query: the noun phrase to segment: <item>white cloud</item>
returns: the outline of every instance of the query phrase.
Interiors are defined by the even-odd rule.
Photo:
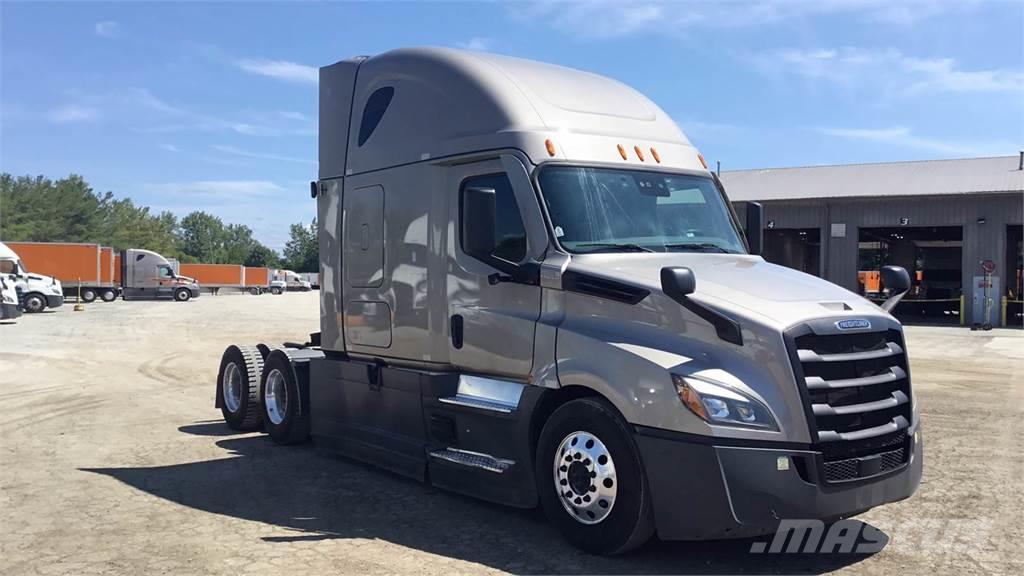
[[[774,76],[795,75],[814,80],[824,80],[851,87],[862,86],[881,87],[885,95],[906,96],[928,93],[964,93],[999,92],[1024,93],[1024,71],[1013,69],[964,70],[952,58],[922,58],[906,55],[897,49],[870,50],[853,47],[845,47],[840,49],[786,49],[752,55],[747,58],[761,71]]]
[[[211,148],[220,152],[232,155],[257,159],[287,162],[315,165],[317,164],[317,160],[292,157],[268,153],[253,152],[239,149],[233,146],[221,145],[212,145]]]
[[[455,44],[460,48],[476,51],[488,51],[493,45],[493,39],[485,37],[474,37],[466,41]]]
[[[904,126],[892,126],[880,128],[858,128],[820,127],[813,129],[822,134],[855,141],[878,143],[927,152],[949,157],[956,156],[991,156],[1004,154],[1017,149],[1012,142],[953,142],[928,138],[915,135],[912,130]]]
[[[257,59],[243,59],[235,61],[235,65],[245,71],[255,74],[291,82],[316,84],[318,80],[318,69],[312,66],[281,60]]]
[[[113,21],[100,21],[95,24],[94,29],[96,35],[103,37],[113,37],[117,34],[119,26],[117,22]]]
[[[284,110],[278,112],[278,116],[283,119],[295,121],[300,122],[308,122],[312,119],[307,115],[297,111]]]
[[[624,2],[609,0],[578,2],[561,2],[553,0],[543,0],[530,4],[514,3],[509,9],[512,17],[524,21],[543,21],[574,37],[586,40],[600,40],[653,32],[679,34],[692,27],[725,28],[764,27],[822,16],[845,15],[861,20],[887,25],[907,27],[919,21],[953,10],[970,10],[978,1],[974,0],[955,2],[943,0],[732,0],[715,2],[707,0]]]
[[[159,195],[166,195],[171,197],[190,196],[197,196],[212,199],[221,199],[227,201],[243,200],[255,196],[265,196],[281,192],[285,189],[273,182],[262,180],[206,180],[204,181],[174,182],[155,184],[147,184],[143,186],[146,191]]]
[[[99,111],[95,108],[74,103],[70,103],[56,108],[49,112],[48,118],[51,122],[59,124],[89,122],[96,121],[99,117]]]
[[[177,146],[167,143],[164,143],[159,145],[159,147],[167,151],[176,153],[181,151],[180,150]]]

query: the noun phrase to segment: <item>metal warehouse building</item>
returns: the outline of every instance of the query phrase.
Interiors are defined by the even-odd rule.
[[[816,275],[871,298],[882,298],[878,269],[887,264],[901,265],[909,271],[915,286],[895,312],[904,319],[955,322],[966,324],[1021,324],[1022,265],[1021,246],[1024,207],[1024,152],[1020,156],[729,171],[720,176],[733,202],[756,201],[765,205],[765,259]]]

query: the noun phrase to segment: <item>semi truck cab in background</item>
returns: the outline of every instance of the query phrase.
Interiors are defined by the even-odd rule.
[[[229,426],[246,431],[263,427],[280,444],[305,441],[458,492],[518,507],[539,506],[567,540],[592,553],[618,553],[640,545],[654,534],[669,540],[743,537],[769,533],[784,519],[838,519],[911,496],[921,480],[922,444],[902,326],[887,312],[910,286],[905,269],[886,268],[883,280],[894,296],[881,306],[818,278],[768,263],[759,256],[763,226],[760,205],[749,204],[741,219],[703,158],[663,110],[634,89],[595,74],[494,54],[428,48],[399,50],[337,62],[320,70],[319,179],[310,189],[318,204],[321,328],[305,346],[236,345],[224,351],[215,398]]]
[[[126,249],[120,259],[123,299],[128,300],[159,299],[173,299],[177,301],[186,301],[200,296],[200,286],[193,278],[178,275],[170,261],[156,252],[138,249]]]
[[[0,320],[9,320],[16,319],[22,315],[22,309],[18,301],[18,294],[15,286],[16,280],[13,275],[3,272],[4,266],[2,259],[0,261]]]
[[[282,270],[275,271],[271,287],[277,287],[289,291],[309,291],[312,287],[311,283],[301,275],[291,270]]]
[[[40,312],[48,308],[62,307],[64,300],[63,290],[60,281],[53,277],[28,271],[18,254],[4,243],[0,243],[0,274],[6,275],[13,280],[13,284],[18,296],[18,302],[24,311],[33,313]]]

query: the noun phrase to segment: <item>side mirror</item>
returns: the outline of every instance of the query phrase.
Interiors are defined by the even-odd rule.
[[[470,187],[463,190],[461,202],[462,238],[462,249],[470,256],[483,261],[490,261],[495,248],[494,232],[496,225],[496,191],[492,188],[480,188]]]
[[[890,292],[890,297],[880,305],[884,310],[888,312],[895,308],[904,295],[911,289],[911,282],[909,274],[905,268],[897,266],[884,266],[881,270],[881,279],[883,284]]]
[[[694,273],[690,268],[684,267],[665,267],[661,269],[660,276],[663,292],[672,299],[678,301],[693,293],[696,287],[696,281]]]
[[[762,204],[755,202],[748,202],[746,205],[746,229],[745,231],[748,243],[748,250],[750,254],[759,255],[762,253],[764,242],[764,210]]]

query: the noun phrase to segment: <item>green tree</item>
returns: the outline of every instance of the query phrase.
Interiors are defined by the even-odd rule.
[[[181,221],[179,227],[179,234],[181,250],[186,260],[194,262],[213,263],[220,263],[226,232],[224,225],[220,218],[202,211],[194,211],[185,216]]]
[[[308,227],[298,223],[291,225],[289,233],[290,237],[283,250],[284,264],[287,268],[297,272],[317,272],[319,268],[319,257],[316,218]]]
[[[244,262],[244,266],[257,267],[262,267],[277,268],[281,266],[281,259],[277,252],[269,248],[262,244],[257,242],[250,249],[249,253]]]

